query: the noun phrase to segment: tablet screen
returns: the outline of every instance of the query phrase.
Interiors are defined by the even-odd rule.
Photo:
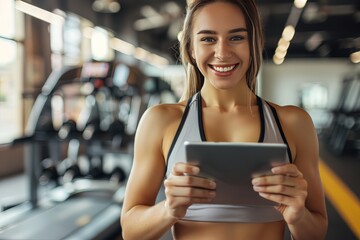
[[[253,177],[264,175],[271,174],[271,168],[288,162],[287,157],[287,147],[285,144],[273,143],[245,143],[223,142],[185,142],[186,161],[199,166],[200,170],[199,176],[214,179],[217,184],[217,194],[211,203],[216,204],[245,205],[270,206],[278,204],[259,196],[254,190],[251,182]]]

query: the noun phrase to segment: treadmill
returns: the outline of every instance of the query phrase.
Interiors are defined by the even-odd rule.
[[[104,86],[111,77],[114,71],[114,64],[106,62],[92,62],[82,66],[68,67],[52,72],[46,81],[32,108],[27,125],[26,136],[20,139],[16,139],[12,144],[25,144],[25,169],[29,186],[29,200],[0,213],[0,239],[13,240],[49,240],[72,239],[82,240],[101,239],[121,239],[120,217],[125,189],[125,181],[118,183],[112,183],[107,180],[80,178],[68,183],[57,186],[49,190],[43,190],[39,183],[39,176],[41,172],[41,162],[44,157],[50,157],[59,163],[62,159],[63,144],[68,144],[70,138],[77,138],[83,145],[82,133],[79,129],[70,133],[71,137],[64,139],[59,139],[59,132],[53,124],[53,112],[51,100],[54,93],[64,84],[73,84],[84,85],[90,83],[94,85],[102,81]],[[85,142],[85,146],[91,143]],[[125,152],[131,156],[131,152]]]

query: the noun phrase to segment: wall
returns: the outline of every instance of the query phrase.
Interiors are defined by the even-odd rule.
[[[294,60],[290,59],[280,65],[276,65],[270,62],[264,64],[261,73],[259,87],[260,94],[263,98],[281,105],[299,105],[299,101],[300,97],[299,92],[303,85],[309,83],[319,83],[328,88],[329,94],[328,110],[335,107],[337,103],[341,86],[341,82],[344,78],[359,71],[359,64],[354,64],[346,59],[341,60],[317,59]]]

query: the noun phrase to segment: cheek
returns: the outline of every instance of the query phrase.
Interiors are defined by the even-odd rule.
[[[248,59],[249,62],[250,56],[250,50],[249,46],[244,46],[240,51],[241,54],[243,59]]]
[[[194,53],[194,56],[197,62],[197,64],[204,64],[207,60],[211,54],[211,50],[206,48],[201,48],[197,49]]]
[[[206,51],[197,51],[196,54],[196,63],[198,67],[201,71],[201,72],[205,73],[204,72],[206,69],[208,62],[209,57],[209,53]]]

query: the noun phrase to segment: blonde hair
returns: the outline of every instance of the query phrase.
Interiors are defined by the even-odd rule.
[[[216,2],[224,2],[233,4],[241,9],[244,14],[247,29],[248,29],[250,52],[250,62],[249,67],[246,73],[246,79],[249,89],[255,93],[256,83],[256,78],[260,68],[262,60],[262,55],[264,42],[260,17],[259,12],[254,0],[194,0],[188,5],[184,22],[180,44],[180,51],[181,61],[184,67],[185,67],[187,80],[183,95],[181,99],[184,100],[189,98],[202,88],[204,81],[204,77],[198,68],[191,54],[191,48],[192,46],[191,37],[193,26],[193,20],[197,11],[208,4]]]

